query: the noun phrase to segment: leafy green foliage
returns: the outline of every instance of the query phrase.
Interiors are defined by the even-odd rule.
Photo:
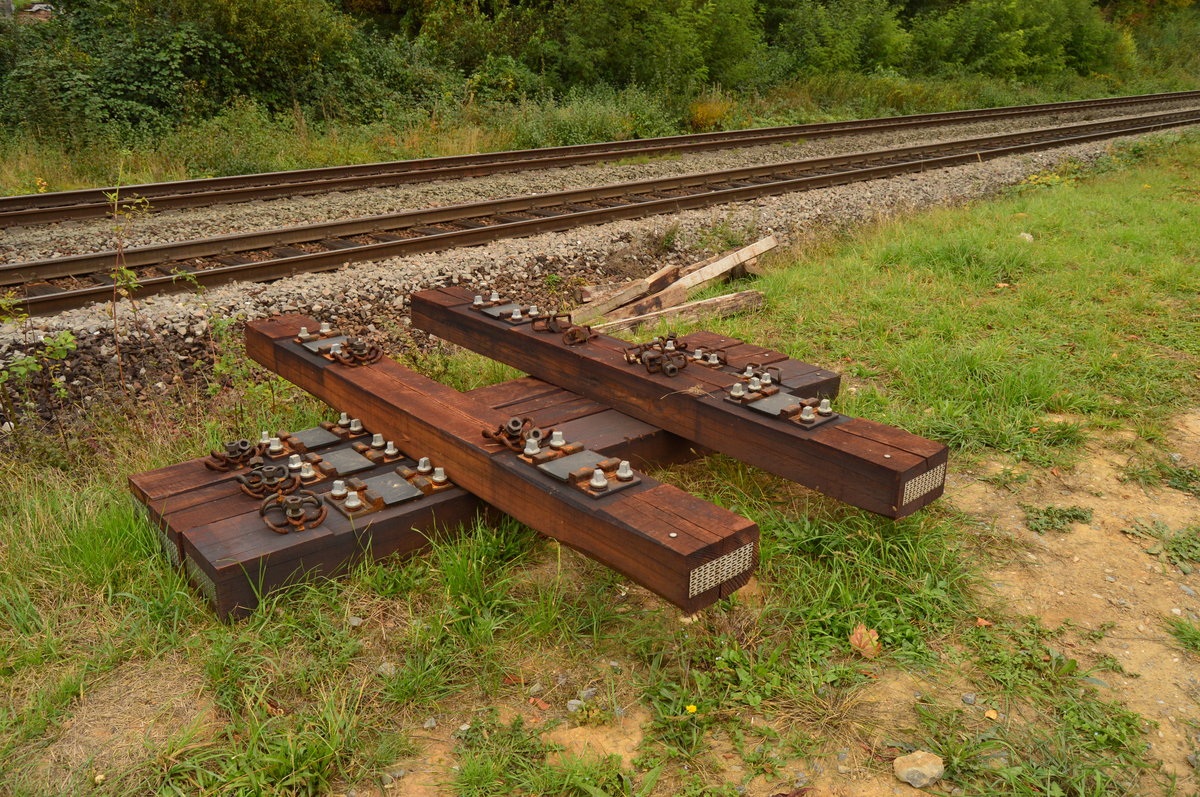
[[[315,120],[410,122],[415,115],[444,115],[447,109],[530,103],[568,97],[566,117],[516,136],[534,144],[658,134],[678,126],[691,100],[713,89],[755,91],[804,77],[866,73],[897,77],[978,74],[1021,80],[1042,79],[1065,73],[1134,76],[1141,57],[1157,71],[1195,81],[1184,65],[1197,57],[1186,36],[1200,29],[1194,7],[1149,16],[1124,7],[1116,14],[1147,29],[1143,40],[1105,20],[1094,0],[907,2],[876,0],[600,0],[481,2],[460,0],[230,0],[73,0],[48,24],[15,25],[1,21],[6,46],[0,49],[0,126],[74,143],[147,141],[184,123],[203,124],[232,102],[257,109],[266,131],[281,112]],[[623,94],[617,116],[578,100],[592,92]],[[516,117],[535,119],[543,114],[535,110]],[[897,85],[900,99],[912,89]]]

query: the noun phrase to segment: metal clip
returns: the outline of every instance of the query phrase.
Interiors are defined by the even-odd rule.
[[[301,476],[291,474],[288,466],[275,464],[263,464],[261,459],[257,459],[257,465],[247,474],[238,475],[236,478],[245,494],[257,498],[262,498],[272,493],[286,495],[295,491],[301,485]]]
[[[220,472],[226,472],[240,468],[248,464],[251,459],[262,456],[267,450],[270,443],[251,444],[249,440],[242,439],[224,443],[224,451],[211,451],[209,459],[205,460],[205,465],[208,469]]]
[[[332,346],[327,355],[331,360],[350,367],[373,364],[382,358],[383,354],[382,349],[377,344],[368,342],[360,338],[350,338],[335,350]]]
[[[327,516],[328,508],[314,492],[305,490],[292,495],[274,494],[266,498],[260,506],[259,513],[266,525],[277,533],[284,534],[294,531],[302,531],[320,525]]]

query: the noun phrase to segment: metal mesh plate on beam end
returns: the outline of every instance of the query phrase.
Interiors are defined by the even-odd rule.
[[[908,481],[904,486],[901,506],[905,505],[926,495],[942,486],[945,480],[946,464],[944,463]]]
[[[185,558],[184,562],[186,571],[195,584],[199,589],[209,600],[214,606],[217,602],[217,592],[215,584],[195,561],[189,558]]]
[[[177,567],[180,563],[180,554],[177,545],[161,527],[157,527],[157,532],[162,551],[172,565]]]
[[[699,595],[752,568],[755,562],[755,543],[751,542],[744,545],[734,551],[719,557],[691,571],[689,582],[689,598]]]

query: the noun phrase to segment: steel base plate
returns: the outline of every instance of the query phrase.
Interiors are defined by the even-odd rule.
[[[298,443],[307,451],[311,451],[315,448],[332,444],[342,440],[338,436],[321,427],[314,427],[291,435],[289,442]]]
[[[383,500],[384,505],[388,507],[421,497],[423,493],[398,474],[393,473],[374,477],[364,480],[366,489]]]
[[[350,448],[344,448],[320,454],[322,461],[333,468],[336,476],[344,476],[370,469],[375,466],[370,460]]]

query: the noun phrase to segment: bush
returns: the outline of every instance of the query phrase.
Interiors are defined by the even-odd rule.
[[[966,71],[995,76],[1044,76],[1070,69],[1081,75],[1112,68],[1116,61],[1120,36],[1117,30],[1105,22],[1091,0],[1041,0],[1033,4],[1014,0],[969,0],[944,12],[924,14],[913,23],[913,69],[926,72]]]
[[[649,93],[635,87],[618,92],[607,90],[580,90],[569,92],[561,103],[525,103],[517,108],[510,122],[514,128],[513,147],[529,148],[577,144],[598,141],[654,137],[678,132],[668,111]]]
[[[809,74],[845,71],[867,71],[895,67],[904,62],[910,45],[910,36],[902,27],[893,8],[884,0],[802,0],[792,8],[776,14],[777,28],[774,39],[775,45],[784,51],[790,72],[794,74]]]

